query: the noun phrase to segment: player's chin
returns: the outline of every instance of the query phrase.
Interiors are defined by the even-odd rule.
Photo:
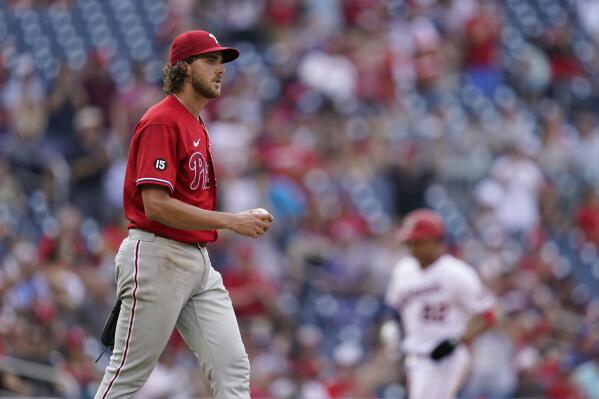
[[[204,97],[211,99],[219,97],[221,93],[221,89],[220,85],[216,85],[214,86],[205,88],[202,93]]]

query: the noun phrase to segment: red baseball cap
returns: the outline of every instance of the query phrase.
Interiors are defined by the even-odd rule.
[[[220,46],[214,35],[208,32],[200,30],[186,32],[176,37],[171,45],[170,54],[170,64],[171,66],[192,56],[215,51],[221,51],[223,58],[223,64],[235,60],[239,55],[239,51],[234,48]]]
[[[407,214],[404,220],[402,227],[398,233],[398,238],[402,241],[412,241],[430,239],[439,239],[443,237],[445,231],[443,221],[440,215],[432,210],[424,209],[418,209]]]

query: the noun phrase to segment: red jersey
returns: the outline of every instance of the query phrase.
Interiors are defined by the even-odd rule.
[[[131,142],[124,185],[124,211],[129,223],[128,228],[138,228],[171,239],[187,243],[210,242],[217,240],[216,230],[180,230],[148,219],[145,214],[140,186],[146,184],[160,185],[168,188],[172,197],[194,206],[211,211],[216,209],[216,181],[212,159],[210,141],[206,128],[201,120],[193,116],[175,96],[169,94],[165,99],[150,108],[143,116],[137,125]]]

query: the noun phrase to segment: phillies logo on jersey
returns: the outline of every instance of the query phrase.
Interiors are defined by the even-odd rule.
[[[195,190],[201,186],[202,191],[210,187],[209,174],[209,169],[208,164],[205,159],[202,153],[198,152],[194,152],[191,156],[189,160],[189,168],[194,172],[194,176],[192,181],[190,185],[190,189]]]

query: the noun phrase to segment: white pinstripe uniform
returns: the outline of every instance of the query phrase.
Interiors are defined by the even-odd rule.
[[[406,355],[406,364],[410,399],[449,399],[454,398],[467,376],[470,360],[468,349],[461,345],[449,356],[436,362],[430,358],[430,353],[442,340],[460,338],[464,333],[471,316],[491,310],[495,299],[484,286],[475,271],[462,261],[450,255],[444,255],[426,268],[421,268],[416,259],[412,257],[402,258],[394,268],[385,299],[388,304],[398,310],[401,315],[404,337],[401,347]]]

